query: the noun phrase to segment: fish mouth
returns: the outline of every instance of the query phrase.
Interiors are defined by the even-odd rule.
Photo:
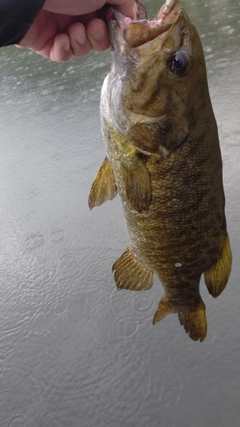
[[[113,49],[121,43],[119,37],[128,44],[129,48],[137,48],[151,41],[165,33],[166,33],[177,20],[179,16],[181,8],[179,2],[175,0],[167,0],[153,20],[149,20],[147,12],[143,5],[137,1],[137,11],[136,16],[133,20],[130,18],[122,14],[116,9],[111,7],[107,10],[106,19],[108,26],[111,45]]]

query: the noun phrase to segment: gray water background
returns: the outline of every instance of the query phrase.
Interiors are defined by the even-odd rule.
[[[227,206],[226,211],[234,259],[232,274],[226,289],[218,299],[213,300],[202,283],[201,292],[207,308],[208,334],[204,343],[191,341],[173,314],[153,327],[151,321],[162,293],[161,285],[156,278],[153,289],[144,293],[117,292],[110,268],[126,247],[128,239],[118,198],[90,212],[87,203],[88,192],[95,174],[105,155],[100,131],[99,102],[101,85],[110,65],[110,51],[103,54],[92,53],[85,58],[62,64],[54,64],[30,52],[12,48],[0,49],[1,100],[0,213],[0,427],[234,427],[240,425],[240,257],[240,63],[239,56],[240,34],[240,9],[238,0],[199,2],[186,0],[182,3],[199,31],[205,50],[211,96],[219,128],[224,165],[224,180]],[[145,2],[152,17],[161,5],[156,1],[150,0]]]

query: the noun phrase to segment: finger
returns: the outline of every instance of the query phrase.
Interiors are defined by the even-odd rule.
[[[74,16],[87,14],[95,11],[99,9],[105,4],[105,0],[91,0],[87,1],[79,0],[73,0],[69,1],[65,0],[45,0],[43,7],[43,9],[47,11],[64,15],[69,15]]]
[[[36,51],[39,54],[53,61],[57,62],[61,62],[66,61],[71,58],[72,54],[73,56],[73,51],[70,44],[70,40],[68,34],[64,33],[59,33],[61,34],[57,34],[54,38],[49,39],[47,42],[40,50]]]
[[[77,22],[73,24],[68,28],[68,32],[70,39],[71,47],[73,51],[74,56],[79,57],[86,55],[91,49],[92,48],[91,44],[86,35],[86,31],[85,26],[81,23]]]
[[[74,16],[87,14],[91,12],[94,12],[98,10],[103,7],[105,3],[107,3],[118,6],[120,12],[129,17],[134,18],[136,11],[136,7],[135,0],[112,0],[108,1],[100,0],[82,1],[76,0],[71,0],[70,2],[66,1],[52,0],[45,0],[43,8],[47,11],[64,15],[69,15]]]
[[[60,62],[67,61],[73,55],[73,51],[71,47],[70,40],[68,34],[64,33],[60,33],[55,36],[53,45],[50,52],[50,59],[53,61]]]
[[[94,17],[87,25],[86,29],[86,33],[87,37],[91,44],[93,50],[98,51],[103,51],[107,49],[110,45],[106,24],[101,19],[95,18]]]
[[[133,19],[136,15],[137,11],[137,6],[135,2],[135,0],[111,0],[107,2],[110,4],[117,5],[120,12],[124,15]]]

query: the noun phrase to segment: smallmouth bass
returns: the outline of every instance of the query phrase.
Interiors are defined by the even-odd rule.
[[[203,341],[207,333],[205,306],[199,292],[200,277],[203,273],[208,292],[214,297],[220,295],[227,283],[231,270],[232,258],[224,211],[225,202],[222,178],[222,164],[217,127],[209,94],[204,55],[198,32],[177,0],[168,0],[151,22],[144,7],[138,2],[137,16],[133,21],[112,8],[108,9],[106,16],[112,48],[113,63],[110,71],[103,84],[100,107],[103,136],[107,151],[107,155],[91,187],[88,206],[92,208],[114,198],[118,192],[121,200],[129,236],[129,247],[113,265],[114,276],[117,288],[135,291],[150,289],[153,283],[153,275],[157,274],[163,286],[164,292],[153,319],[154,324],[170,313],[177,313],[181,324],[192,339]]]

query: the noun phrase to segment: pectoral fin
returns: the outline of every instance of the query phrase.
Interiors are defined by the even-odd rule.
[[[131,204],[133,208],[139,212],[146,210],[150,206],[152,196],[151,191],[151,184],[149,174],[145,165],[139,154],[138,155],[134,149],[128,156],[122,158],[122,171],[124,183],[125,185],[126,195]]]
[[[209,292],[213,297],[219,296],[224,289],[228,280],[231,271],[232,261],[232,257],[229,238],[227,234],[225,241],[221,256],[217,261],[211,268],[204,273],[205,282]]]
[[[90,209],[96,206],[99,206],[108,200],[112,200],[117,194],[117,189],[113,170],[109,160],[106,156],[95,178],[89,193],[88,204]]]
[[[141,264],[133,254],[130,249],[127,249],[121,256],[113,265],[112,270],[114,273],[114,278],[118,289],[126,289],[134,291],[140,291],[152,288],[153,280],[153,273],[148,269]]]

